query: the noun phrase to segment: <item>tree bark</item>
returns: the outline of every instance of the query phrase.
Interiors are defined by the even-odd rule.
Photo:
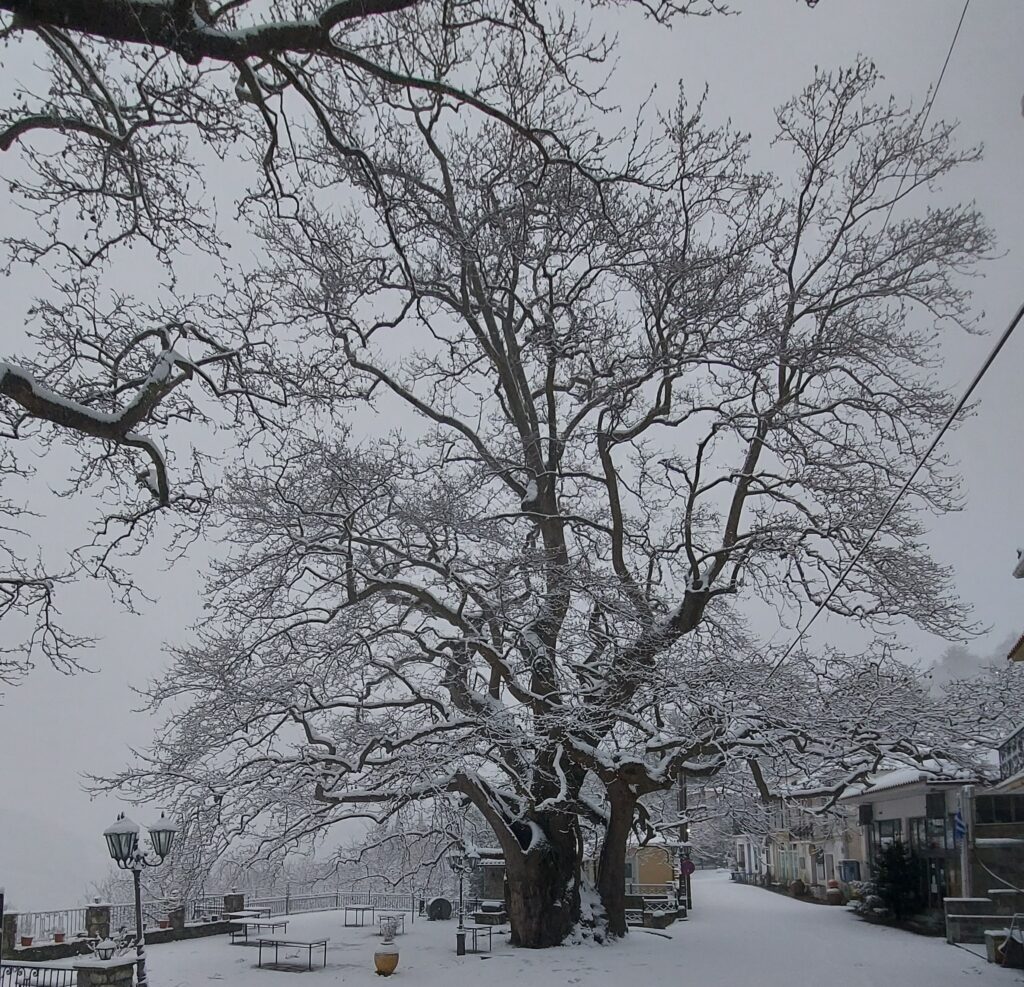
[[[518,845],[505,849],[506,871],[506,904],[511,930],[510,940],[513,945],[528,948],[543,948],[560,945],[580,919],[580,868],[578,824],[572,816],[565,814],[540,814],[530,819],[531,824],[517,824],[515,829]]]
[[[609,822],[601,848],[598,866],[598,889],[607,917],[609,935],[622,938],[628,931],[625,915],[625,867],[627,846],[637,798],[625,784],[614,783],[607,788],[610,807]]]

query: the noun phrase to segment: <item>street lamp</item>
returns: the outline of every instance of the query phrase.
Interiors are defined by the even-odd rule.
[[[465,955],[465,942],[466,934],[464,920],[465,916],[464,899],[464,879],[467,871],[474,870],[479,861],[479,855],[475,853],[467,854],[464,848],[448,853],[446,860],[452,872],[458,876],[459,882],[459,903],[457,935],[457,956]]]
[[[133,872],[136,918],[137,987],[148,987],[145,964],[145,946],[141,896],[141,873],[144,868],[160,866],[170,852],[178,827],[161,813],[160,820],[149,829],[149,839],[153,855],[139,848],[140,827],[121,812],[117,819],[104,833],[110,855],[120,869],[129,869]]]

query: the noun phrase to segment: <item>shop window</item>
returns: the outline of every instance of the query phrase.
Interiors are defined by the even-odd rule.
[[[876,823],[877,843],[880,850],[884,850],[896,842],[901,840],[901,820],[880,820]]]
[[[927,823],[927,838],[924,845],[927,849],[940,850],[951,848],[952,833],[945,818],[928,818]]]

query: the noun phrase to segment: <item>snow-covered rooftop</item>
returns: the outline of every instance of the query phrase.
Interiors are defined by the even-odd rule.
[[[1015,661],[1024,661],[1024,634],[1022,634],[1010,651],[1007,656],[1008,660]]]
[[[976,773],[952,762],[943,760],[928,760],[917,766],[904,767],[868,776],[867,781],[850,786],[840,798],[847,799],[924,782],[930,784],[963,784],[979,780]]]

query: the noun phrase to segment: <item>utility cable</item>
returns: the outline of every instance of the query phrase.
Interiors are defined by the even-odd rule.
[[[770,680],[778,669],[798,645],[814,622],[849,575],[906,493],[922,467],[965,406],[984,376],[1019,324],[1024,318],[1024,303],[1022,303],[977,373],[905,481],[885,512],[863,544],[841,574],[838,580],[784,653],[772,668],[766,680]]]

